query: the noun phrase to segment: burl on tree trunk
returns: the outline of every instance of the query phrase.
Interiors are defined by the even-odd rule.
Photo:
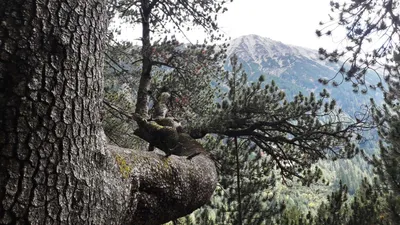
[[[160,224],[185,215],[209,201],[217,182],[217,175],[214,163],[207,155],[201,154],[191,158],[174,156],[166,157],[150,152],[144,152],[104,145],[101,138],[100,110],[102,106],[102,73],[103,53],[107,21],[105,0],[52,0],[48,1],[34,0],[0,0],[0,224]],[[186,139],[190,146],[201,147],[195,140]]]

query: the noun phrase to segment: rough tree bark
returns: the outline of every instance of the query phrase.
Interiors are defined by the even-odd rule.
[[[168,158],[151,153],[119,148],[114,146],[105,146],[101,138],[102,129],[99,112],[102,106],[102,78],[103,46],[106,29],[106,0],[0,0],[0,224],[160,224],[185,215],[207,202],[215,188],[217,176],[214,163],[205,155],[199,155],[189,160],[184,157],[172,156]]]

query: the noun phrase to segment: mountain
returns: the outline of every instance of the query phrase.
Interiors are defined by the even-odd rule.
[[[317,62],[318,57],[318,53],[313,50],[284,44],[280,42],[267,38],[255,35],[247,35],[235,39],[231,42],[227,52],[228,55],[236,54],[244,62],[251,64],[254,67],[250,68],[271,74],[279,76],[294,63],[298,60],[306,59]]]
[[[317,80],[321,78],[326,78],[330,79],[336,76],[335,81],[341,84],[342,76],[336,73],[342,65],[339,63],[335,64],[320,60],[317,50],[315,50],[289,45],[263,37],[255,35],[248,35],[233,39],[227,51],[228,57],[236,54],[245,71],[248,73],[249,81],[256,81],[260,75],[265,75],[267,81],[274,80],[279,87],[284,90],[289,98],[301,92],[306,95],[311,92],[319,93],[325,88],[331,93],[331,97],[335,99],[340,107],[351,116],[360,112],[362,106],[368,103],[370,98],[374,98],[378,102],[382,102],[382,94],[378,91],[369,90],[367,94],[355,93],[353,91],[352,84],[348,82],[344,82],[336,88],[331,85],[322,85]],[[370,74],[368,77],[370,83],[378,83],[378,76]],[[225,66],[229,69],[229,63]]]

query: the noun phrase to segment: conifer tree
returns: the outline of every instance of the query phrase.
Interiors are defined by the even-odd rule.
[[[340,45],[333,52],[320,47],[319,52],[322,59],[326,59],[332,62],[339,62],[339,60],[345,62],[338,73],[343,75],[344,80],[352,83],[355,91],[366,92],[368,88],[384,88],[383,79],[387,80],[391,77],[398,77],[398,72],[394,63],[399,61],[400,46],[398,42],[400,22],[399,18],[400,16],[399,12],[400,2],[396,0],[345,1],[336,1],[334,0],[330,2],[332,14],[329,15],[330,21],[320,23],[321,28],[316,31],[317,36],[329,36],[336,34],[338,27],[345,29],[346,36],[343,37],[343,41],[346,45]],[[375,84],[368,81],[366,75],[368,71],[373,71],[380,78],[380,82]],[[327,83],[331,80],[324,80],[323,83]]]
[[[231,71],[226,71],[220,86],[227,88],[217,94],[217,102],[211,116],[201,124],[190,128],[189,132],[194,136],[198,134],[212,133],[228,137],[235,137],[251,141],[269,156],[279,170],[284,179],[299,178],[305,185],[318,180],[321,176],[321,171],[317,168],[311,168],[312,164],[321,159],[334,159],[350,157],[357,153],[358,149],[354,143],[361,136],[357,133],[369,126],[366,119],[354,121],[344,115],[333,100],[329,100],[329,94],[325,89],[318,97],[312,93],[307,97],[300,93],[291,101],[287,100],[284,92],[277,87],[273,81],[269,85],[264,82],[265,78],[261,75],[256,82],[248,83],[247,76],[234,56],[230,61]]]
[[[264,152],[247,140],[241,140],[235,141],[235,137],[221,140],[224,144],[220,146],[220,149],[215,153],[215,157],[218,158],[221,165],[220,172],[220,188],[215,198],[214,204],[216,216],[215,217],[215,224],[222,224],[224,223],[236,225],[245,224],[253,224],[255,225],[271,223],[273,217],[282,210],[283,205],[275,200],[272,190],[275,185],[276,178],[273,171],[273,164],[270,159]],[[231,154],[226,154],[226,152],[231,152]]]
[[[315,224],[334,225],[342,225],[347,223],[348,217],[348,207],[346,203],[348,198],[347,189],[346,185],[342,185],[340,182],[339,189],[331,194],[331,195],[327,197],[327,202],[322,204],[319,208],[315,220]]]
[[[395,224],[390,222],[391,221],[386,209],[387,206],[385,201],[386,199],[382,197],[382,193],[379,189],[379,187],[376,181],[372,184],[366,179],[364,179],[357,193],[350,203],[351,213],[347,225],[374,225]]]
[[[400,107],[399,103],[400,99],[398,81],[389,82],[389,91],[385,98],[386,104],[380,109],[376,108],[374,117],[377,124],[379,124],[378,130],[381,138],[380,143],[380,152],[379,156],[375,156],[372,161],[372,162],[375,167],[375,171],[383,184],[383,189],[386,190],[390,213],[393,221],[400,221],[400,142]]]
[[[283,225],[318,225],[322,224],[327,225],[346,225],[350,215],[350,213],[347,203],[348,197],[348,191],[347,187],[340,182],[339,189],[333,192],[327,196],[327,201],[323,202],[319,207],[316,213],[307,212],[307,213],[301,212],[294,208],[289,208],[291,209],[285,211],[282,216],[279,220],[278,224]]]
[[[389,204],[379,188],[379,185],[376,181],[372,184],[365,178],[354,197],[350,198],[346,185],[339,184],[339,189],[327,197],[327,201],[320,205],[314,217],[310,212],[306,215],[301,212],[297,212],[292,209],[284,213],[283,218],[279,224],[292,225],[298,225],[302,224],[313,225],[325,224],[330,225],[393,225],[398,223],[394,220],[393,221],[387,209]]]
[[[400,87],[399,83],[400,73],[400,46],[398,40],[400,33],[400,2],[397,0],[372,0],[370,1],[345,1],[343,2],[331,1],[332,10],[335,14],[328,23],[320,23],[323,27],[317,31],[317,35],[331,35],[335,31],[331,28],[337,25],[346,28],[346,40],[348,44],[344,49],[337,49],[333,52],[329,52],[324,49],[320,49],[321,58],[336,62],[342,57],[351,66],[346,69],[344,65],[339,72],[343,75],[344,79],[353,83],[353,87],[357,90],[361,86],[364,93],[369,88],[374,88],[378,87],[384,90],[386,104],[381,108],[375,105],[375,120],[377,124],[381,140],[380,143],[380,154],[373,159],[372,164],[374,164],[376,172],[383,183],[383,189],[387,191],[389,207],[393,221],[400,221],[400,154],[399,150],[400,110],[399,106],[400,96]],[[366,76],[368,70],[373,71],[377,74],[381,81],[376,84],[368,83],[368,79]],[[371,45],[372,42],[381,44]],[[324,83],[329,82],[326,79]]]

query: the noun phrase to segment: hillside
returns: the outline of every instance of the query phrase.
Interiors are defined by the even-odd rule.
[[[318,59],[318,51],[305,48],[283,44],[283,43],[255,35],[246,35],[233,40],[230,44],[227,53],[228,57],[236,54],[243,66],[244,70],[248,73],[250,81],[255,80],[261,75],[265,75],[268,81],[274,80],[281,89],[284,89],[288,97],[298,94],[299,91],[305,94],[312,92],[318,93],[325,88],[331,93],[331,97],[335,99],[340,107],[351,116],[358,113],[363,104],[368,103],[370,98],[374,98],[378,102],[382,102],[382,94],[378,91],[369,90],[367,94],[353,93],[351,83],[345,82],[337,87],[330,85],[325,86],[318,82],[318,78],[334,78],[342,64],[334,64]],[[378,77],[372,74],[366,77],[370,78],[366,83],[377,83]],[[342,78],[339,73],[335,80],[340,83]],[[225,66],[229,69],[229,64]]]

